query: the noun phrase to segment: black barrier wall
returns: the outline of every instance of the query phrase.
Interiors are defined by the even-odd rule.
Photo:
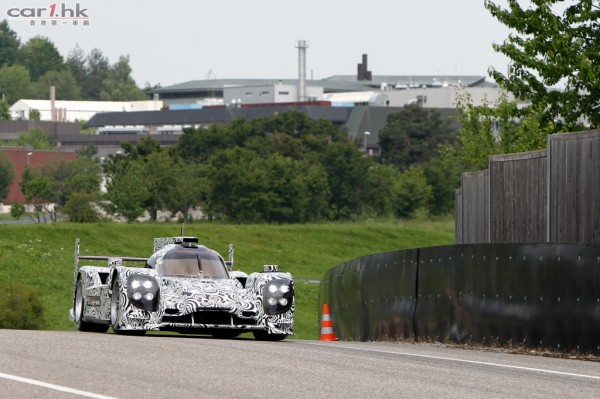
[[[552,348],[553,350],[600,354],[600,245],[535,243],[525,244],[470,244],[434,247],[390,252],[362,257],[340,265],[328,271],[321,284],[321,304],[326,303],[330,305],[335,335],[343,340],[389,340],[413,337],[418,340],[450,341],[459,343],[472,342],[494,345]]]

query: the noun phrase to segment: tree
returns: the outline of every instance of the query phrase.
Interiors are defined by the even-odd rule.
[[[600,22],[600,8],[596,2],[591,0],[570,1],[568,5],[564,5],[562,0],[535,0],[526,9],[522,7],[517,0],[508,0],[508,7],[504,9],[492,1],[486,0],[484,4],[491,14],[503,24],[515,30],[503,43],[494,45],[495,50],[507,56],[512,61],[506,75],[493,68],[488,72],[501,86],[521,100],[528,100],[531,104],[527,109],[534,107],[536,112],[541,112],[541,125],[547,125],[554,122],[554,132],[579,130],[583,125],[594,128],[600,126]],[[550,87],[564,84],[564,90],[557,90]],[[558,9],[564,9],[561,14]]]
[[[333,212],[333,216],[336,220],[349,218],[353,215],[359,216],[366,204],[366,179],[368,169],[372,162],[369,158],[363,156],[353,143],[334,143],[328,146],[322,159],[321,163],[327,174],[328,178],[328,185],[331,193],[330,206]]]
[[[41,118],[41,114],[39,110],[35,109],[30,109],[28,115],[28,119],[31,120],[39,121]]]
[[[26,204],[32,206],[33,212],[30,217],[36,223],[40,223],[47,220],[45,215],[49,215],[52,222],[56,219],[56,215],[55,210],[51,204],[55,203],[56,198],[52,188],[53,183],[51,178],[43,174],[26,167],[20,183],[21,190],[26,198]]]
[[[425,207],[430,199],[432,194],[432,188],[428,185],[422,166],[413,166],[404,171],[396,182],[393,187],[393,206],[395,215],[400,218],[413,218],[417,210]]]
[[[21,44],[16,32],[11,29],[10,28],[7,20],[3,20],[0,24],[0,66],[8,65],[9,66],[14,64],[17,58],[18,51]]]
[[[265,210],[267,206],[267,199],[265,194],[268,183],[265,170],[261,168],[259,158],[251,151],[237,147],[231,149],[216,151],[209,161],[208,173],[210,177],[210,186],[208,194],[207,209],[210,215],[221,215],[232,220],[244,222],[259,222],[264,221]]]
[[[64,68],[63,58],[53,43],[47,37],[36,36],[30,40],[19,49],[18,60],[19,64],[27,68],[31,78],[34,81],[49,71],[58,71]]]
[[[0,120],[11,120],[10,105],[6,99],[1,97],[0,102]]]
[[[385,165],[374,163],[368,168],[366,180],[366,195],[368,208],[369,212],[378,216],[385,216],[391,214],[392,208],[392,188],[401,173],[395,165]]]
[[[184,129],[183,134],[178,141],[176,148],[179,155],[186,161],[205,162],[210,158],[213,153],[221,149],[231,148],[236,145],[230,133],[230,126],[226,126],[221,124],[213,124],[207,129],[202,128],[194,129]]]
[[[80,193],[89,194],[96,199],[99,195],[100,181],[100,165],[91,158],[83,157],[79,157],[73,161],[60,160],[60,162],[47,164],[36,169],[36,172],[50,179],[55,199],[54,200],[59,207],[65,205],[74,193]]]
[[[145,158],[151,154],[161,151],[160,143],[152,138],[150,137],[144,137],[135,144],[126,142],[121,143],[121,147],[122,147],[124,151],[125,157],[131,160],[136,160],[141,158]]]
[[[144,206],[148,212],[152,221],[156,221],[159,210],[168,210],[179,207],[173,205],[173,189],[177,182],[178,173],[182,167],[178,162],[165,151],[156,151],[150,153],[146,157],[137,159],[134,163],[139,165],[143,177],[144,185],[148,193]]]
[[[427,204],[427,208],[430,215],[443,215],[453,212],[455,208],[455,190],[460,187],[461,181],[461,174],[463,171],[463,165],[460,159],[456,157],[447,157],[442,158],[433,158],[430,162],[423,166],[425,177],[428,185],[431,186],[431,196]]]
[[[38,99],[47,99],[49,96],[49,87],[54,86],[56,90],[56,99],[63,100],[76,100],[80,99],[80,87],[69,69],[63,69],[58,71],[54,70],[48,71],[35,82],[32,84],[32,97]]]
[[[89,143],[84,147],[79,148],[81,149],[76,150],[76,155],[79,157],[87,158],[92,159],[98,154],[98,146],[94,143]]]
[[[25,215],[25,206],[15,201],[11,204],[10,211],[10,213],[13,218],[13,219],[18,220],[24,213]]]
[[[112,170],[107,176],[107,182],[105,198],[108,202],[102,205],[110,214],[120,215],[129,223],[133,222],[144,213],[145,205],[150,195],[149,191],[144,182],[144,174],[139,163],[131,162],[120,160],[114,164]]]
[[[79,223],[94,223],[100,221],[100,217],[94,207],[94,203],[97,199],[97,195],[93,193],[83,192],[74,192],[69,198],[62,209],[65,214],[68,218],[70,222]]]
[[[42,130],[38,128],[34,128],[26,132],[20,133],[15,142],[16,145],[22,147],[30,147],[34,149],[48,150],[54,148],[54,140],[49,134]]]
[[[508,100],[507,96],[503,95],[493,104],[486,100],[480,106],[474,106],[469,93],[459,93],[456,105],[459,112],[458,120],[461,126],[458,133],[456,147],[442,146],[445,156],[459,157],[466,170],[480,170],[488,167],[488,160],[490,155],[503,154],[531,151],[546,148],[547,136],[552,132],[554,125],[550,123],[543,124],[542,112],[532,108],[528,109],[521,117],[517,118],[517,102]]]
[[[146,100],[147,96],[139,89],[131,75],[132,70],[129,64],[129,56],[121,56],[117,62],[108,70],[105,78],[103,81],[103,86],[100,95],[101,100],[108,101],[131,101]]]
[[[0,152],[0,204],[8,196],[10,188],[14,178],[14,168],[12,164],[4,152]]]
[[[94,100],[100,100],[100,94],[103,88],[104,81],[107,76],[109,68],[109,61],[98,48],[93,48],[86,59],[86,78],[82,85],[82,94],[85,99]]]
[[[307,217],[309,198],[307,191],[306,182],[302,177],[301,170],[305,169],[305,165],[298,161],[276,154],[263,161],[267,178],[269,183],[266,192],[268,200],[268,209],[266,209],[265,219],[270,222],[285,223],[292,223],[305,222]]]
[[[62,160],[56,163],[50,163],[39,167],[34,170],[26,169],[22,183],[23,191],[29,204],[32,204],[38,213],[50,212],[52,217],[59,210],[64,211],[72,222],[87,222],[94,221],[99,219],[96,211],[93,207],[92,202],[98,201],[100,184],[100,165],[92,159],[87,157],[79,157],[73,161]],[[88,204],[83,203],[87,200]],[[51,202],[54,206],[50,207]]]
[[[0,97],[4,97],[9,104],[12,104],[20,99],[28,97],[31,89],[31,82],[28,70],[23,65],[13,65],[11,66],[5,65],[0,68]]]
[[[87,76],[87,72],[86,59],[84,51],[77,45],[74,49],[70,51],[65,63],[68,69],[75,80],[81,86],[85,87]]]
[[[206,167],[195,163],[186,163],[177,156],[174,167],[177,171],[173,177],[174,178],[170,185],[169,198],[167,202],[168,208],[172,213],[182,212],[183,220],[189,220],[189,211],[194,208],[205,204],[207,194],[209,187],[209,180],[205,173]]]
[[[417,104],[407,106],[400,111],[389,115],[385,127],[379,131],[379,142],[381,149],[381,162],[396,165],[401,171],[413,165],[426,163],[430,159],[438,155],[438,145],[451,141],[451,133],[447,121],[443,121],[437,111],[423,108]]]
[[[313,163],[307,160],[302,163],[303,166],[298,170],[300,179],[303,179],[306,193],[304,194],[307,200],[304,220],[300,222],[314,222],[323,220],[327,220],[331,218],[331,213],[329,205],[329,201],[332,195],[328,184],[327,173],[322,165]]]

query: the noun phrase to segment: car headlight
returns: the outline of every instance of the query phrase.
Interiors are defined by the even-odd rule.
[[[263,290],[264,300],[264,309],[266,314],[270,315],[274,315],[286,312],[290,309],[293,303],[294,294],[293,283],[290,279],[275,279],[267,282]]]
[[[151,276],[147,275],[139,275],[133,274],[127,277],[127,294],[132,304],[137,307],[145,310],[153,312],[158,310],[159,288],[158,282]]]

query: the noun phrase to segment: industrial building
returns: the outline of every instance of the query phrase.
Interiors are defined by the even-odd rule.
[[[107,112],[125,112],[151,110],[160,110],[163,103],[157,100],[153,101],[135,101],[125,102],[103,101],[78,101],[22,99],[13,104],[9,110],[13,120],[28,120],[31,111],[39,111],[41,121],[73,122],[86,121],[98,113]]]
[[[467,92],[475,104],[485,101],[493,102],[501,96],[497,85],[487,82],[485,76],[471,75],[435,76],[378,75],[369,70],[367,54],[363,54],[355,75],[337,75],[317,80],[306,78],[306,53],[309,44],[302,40],[297,42],[298,54],[298,79],[211,79],[190,81],[151,90],[148,94],[154,97],[154,101],[132,102],[107,102],[20,100],[10,108],[16,119],[28,119],[29,112],[34,109],[40,111],[42,122],[51,120],[50,125],[41,127],[52,134],[58,146],[65,150],[75,150],[91,143],[96,144],[102,156],[119,151],[121,142],[135,142],[149,134],[163,145],[175,144],[184,128],[206,126],[216,123],[228,123],[239,118],[249,119],[269,116],[288,110],[297,110],[314,119],[325,119],[345,128],[351,137],[364,142],[364,149],[369,155],[379,154],[378,131],[386,125],[388,115],[398,111],[408,104],[418,104],[423,107],[436,109],[457,129],[455,104],[459,92]],[[87,126],[96,129],[97,135],[81,135],[76,127],[71,128],[67,122],[86,120]],[[0,126],[0,137],[17,136],[14,127]]]

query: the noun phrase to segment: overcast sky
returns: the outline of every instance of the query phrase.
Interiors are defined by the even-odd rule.
[[[9,18],[8,11],[15,8],[48,7],[49,0],[2,0],[1,12],[23,43],[38,34],[50,38],[64,57],[78,44],[86,54],[96,46],[114,63],[120,55],[129,55],[134,78],[140,86],[159,83],[164,86],[196,79],[217,78],[296,78],[298,74],[297,40],[307,40],[307,78],[321,79],[336,74],[354,74],[364,52],[369,55],[368,66],[374,75],[486,75],[489,65],[505,72],[508,60],[492,50],[492,43],[504,41],[509,31],[489,14],[483,5],[483,0],[366,0],[307,0],[296,2],[265,0],[206,1],[202,0],[125,0],[64,0],[65,6],[75,10],[78,2],[89,18],[89,26],[60,25],[43,27],[40,18],[33,27],[29,18]],[[56,1],[59,12],[61,3]]]

